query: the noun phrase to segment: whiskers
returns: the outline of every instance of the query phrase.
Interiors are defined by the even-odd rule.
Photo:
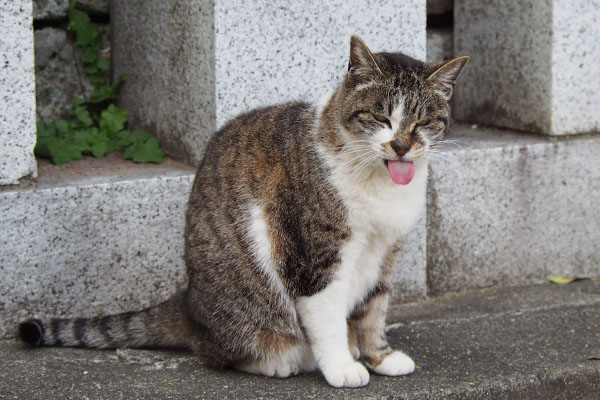
[[[443,139],[434,142],[429,145],[427,149],[423,148],[423,153],[428,159],[433,160],[440,160],[446,162],[451,162],[457,160],[457,154],[452,150],[458,150],[464,147],[465,143],[461,137],[457,139]]]
[[[383,155],[370,140],[360,139],[348,142],[336,146],[326,145],[326,147],[334,153],[339,161],[341,166],[347,171],[346,175],[348,179],[356,180],[362,178],[369,178],[372,172],[368,168],[372,163],[378,159],[382,159]],[[368,174],[363,173],[368,172]]]

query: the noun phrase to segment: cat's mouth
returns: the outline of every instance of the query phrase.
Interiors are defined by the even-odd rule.
[[[394,183],[401,185],[405,185],[409,184],[412,180],[415,172],[414,165],[413,161],[389,160],[384,160],[385,165],[387,168],[391,178]]]

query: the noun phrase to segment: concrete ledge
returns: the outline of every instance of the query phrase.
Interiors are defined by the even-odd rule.
[[[195,170],[170,160],[159,166],[135,164],[122,160],[113,154],[104,159],[89,158],[57,167],[40,160],[40,179],[28,186],[6,188],[0,191],[0,231],[4,233],[0,239],[0,272],[3,277],[0,287],[0,337],[13,337],[17,322],[31,316],[42,318],[57,316],[91,316],[137,309],[163,301],[186,283],[183,255],[184,216]],[[426,236],[424,215],[398,260],[395,278],[395,302],[422,299],[427,295],[425,256]]]
[[[600,136],[550,138],[494,129],[471,129],[469,125],[457,124],[449,136],[461,142],[444,150],[432,161],[427,216],[422,218],[397,261],[394,302],[413,300],[436,294],[476,287],[515,285],[542,281],[553,275],[589,276],[600,275],[600,255],[597,244],[597,231],[600,221],[597,206],[600,200]],[[195,170],[176,163],[154,166],[140,166],[110,157],[106,160],[86,160],[90,164],[72,163],[59,168],[40,163],[40,177],[35,185],[0,190],[0,232],[0,271],[3,275],[0,291],[0,336],[10,337],[18,320],[30,316],[87,316],[136,309],[165,299],[185,283],[184,267],[182,262],[184,213]]]
[[[3,278],[0,287],[0,336],[11,337],[17,320],[34,315],[38,317],[113,313],[149,305],[167,297],[184,283],[183,250],[182,237],[185,207],[194,171],[182,166],[140,166],[114,158],[102,161],[104,167],[97,166],[98,160],[89,160],[88,164],[80,163],[69,164],[61,170],[50,171],[53,167],[40,165],[41,176],[34,187],[0,191],[0,232],[0,272]]]
[[[427,225],[427,257],[429,289],[434,293],[497,285],[515,285],[542,281],[553,275],[587,276],[600,275],[600,255],[598,244],[600,189],[600,137],[594,135],[565,138],[551,138],[486,128],[471,129],[469,125],[459,124],[452,129],[451,138],[458,139],[457,146],[449,146],[431,164]]]

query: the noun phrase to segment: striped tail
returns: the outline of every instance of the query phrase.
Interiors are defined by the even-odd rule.
[[[200,336],[199,328],[194,326],[189,320],[185,312],[182,292],[171,299],[152,307],[139,311],[92,318],[72,318],[68,319],[56,318],[46,322],[35,319],[30,319],[21,323],[18,332],[19,338],[26,343],[35,346],[53,346],[76,347],[105,348],[142,348],[159,347],[194,348]]]

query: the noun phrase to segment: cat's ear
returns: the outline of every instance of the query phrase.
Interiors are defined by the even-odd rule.
[[[357,36],[353,35],[350,41],[350,57],[348,69],[351,74],[357,74],[371,73],[382,74],[382,73],[373,55],[364,42]]]
[[[432,67],[433,71],[427,79],[427,82],[433,86],[433,88],[442,94],[447,101],[451,98],[456,80],[469,60],[469,56],[462,56]]]

